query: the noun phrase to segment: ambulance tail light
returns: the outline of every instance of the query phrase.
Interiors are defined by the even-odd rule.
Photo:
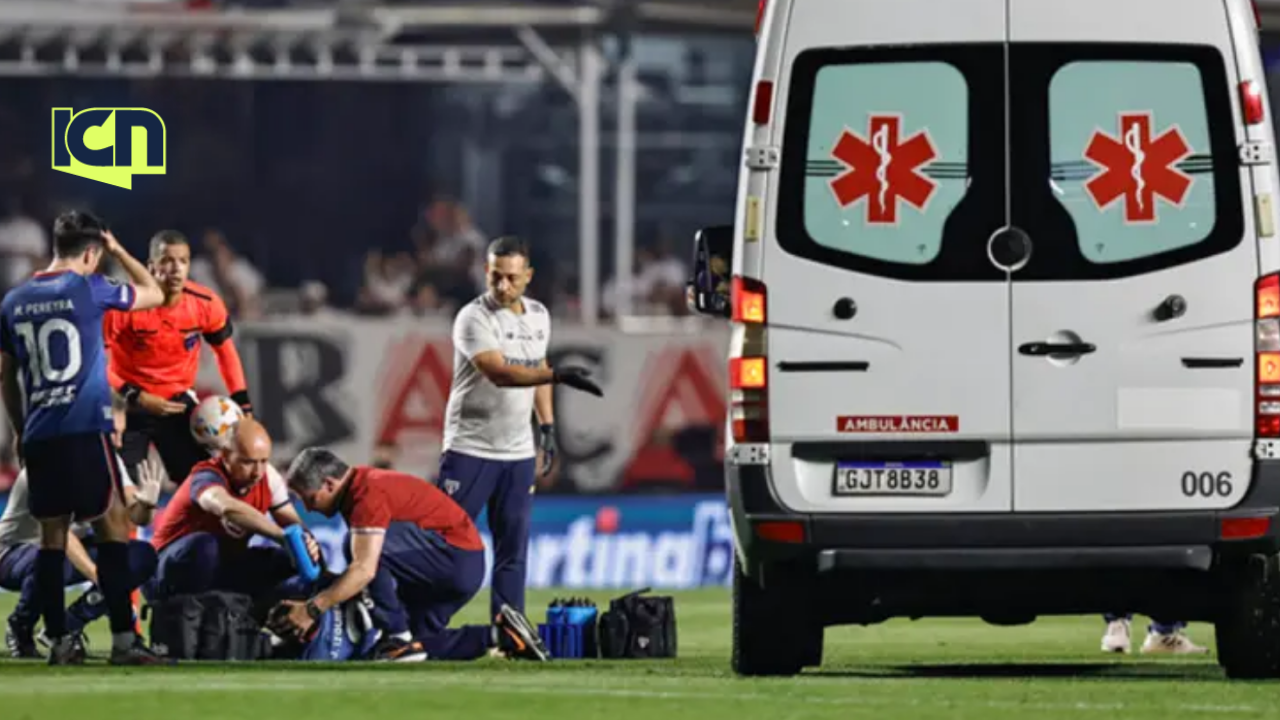
[[[1255,30],[1260,30],[1262,26],[1262,20],[1260,8],[1257,0],[1252,0],[1251,4],[1255,21]]]
[[[799,521],[758,521],[754,526],[756,535],[759,539],[781,543],[798,544],[805,542],[805,525]]]
[[[769,441],[768,378],[767,359],[762,356],[733,357],[729,362],[731,428],[733,439],[736,443],[760,443]]]
[[[732,279],[731,287],[732,321],[738,323],[764,325],[766,321],[766,306],[767,292],[764,284],[760,281],[735,275]]]
[[[1220,521],[1220,538],[1224,540],[1243,540],[1259,538],[1265,536],[1270,530],[1272,519],[1269,515],[1259,517],[1225,518]]]
[[[1255,286],[1255,366],[1255,407],[1256,435],[1261,438],[1280,438],[1280,274],[1271,274],[1258,279]]]
[[[774,85],[772,81],[762,80],[756,83],[753,100],[752,119],[754,124],[762,126],[766,125],[770,122],[773,103],[773,95]]]
[[[1250,126],[1263,123],[1265,119],[1265,110],[1262,91],[1260,85],[1252,80],[1246,80],[1240,84],[1240,93],[1245,124]]]
[[[764,443],[769,441],[769,379],[766,337],[767,295],[765,284],[757,280],[734,275],[731,284],[732,321],[735,326],[734,355],[729,362],[731,435],[736,443]]]
[[[759,0],[756,15],[754,29],[754,35],[758,38],[767,6],[768,0]]]

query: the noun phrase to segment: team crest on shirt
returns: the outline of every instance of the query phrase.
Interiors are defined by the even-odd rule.
[[[197,347],[200,341],[200,334],[197,332],[193,332],[187,334],[184,338],[184,348],[189,351]]]

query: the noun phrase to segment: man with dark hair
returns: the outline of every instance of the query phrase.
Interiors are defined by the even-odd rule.
[[[538,453],[542,453],[542,473],[550,472],[556,451],[552,384],[561,384],[602,398],[604,392],[590,379],[588,370],[574,367],[551,368],[546,359],[551,329],[549,311],[544,304],[523,295],[533,275],[528,244],[516,236],[497,237],[489,246],[485,265],[487,292],[462,308],[453,324],[454,372],[447,405],[438,485],[475,520],[485,508],[495,548],[490,601],[492,618],[505,604],[524,612],[526,556]],[[535,413],[539,427],[536,445],[531,425]]]
[[[375,607],[374,621],[384,635],[373,650],[373,660],[404,662],[430,658],[448,660],[474,659],[492,653],[540,661],[549,659],[539,637],[522,612],[503,604],[491,625],[446,628],[452,616],[472,599],[483,583],[484,551],[476,526],[465,512],[433,485],[411,475],[366,467],[352,467],[325,448],[307,448],[292,462],[286,480],[307,509],[327,516],[342,515],[349,530],[350,563],[342,575],[306,602],[286,601],[273,611],[271,626],[277,634],[307,637],[318,618],[366,590]]]
[[[68,633],[64,600],[64,577],[69,531],[73,522],[92,522],[98,540],[98,578],[108,611],[113,639],[111,662],[118,664],[153,664],[163,661],[140,643],[134,632],[129,568],[128,523],[115,450],[112,446],[111,390],[107,380],[102,317],[107,310],[140,311],[160,305],[164,295],[145,267],[129,255],[99,219],[85,213],[71,212],[60,216],[53,226],[55,257],[50,266],[9,293],[0,305],[0,391],[27,467],[30,514],[40,523],[40,545],[34,568],[36,602],[44,619],[45,634],[51,641],[50,665],[82,664],[86,653],[79,636]],[[118,285],[95,273],[105,251],[119,261],[134,284]]]
[[[170,481],[179,484],[206,455],[189,433],[189,416],[196,403],[194,387],[198,371],[202,339],[212,347],[228,394],[247,413],[252,412],[242,362],[232,338],[232,324],[225,305],[213,291],[189,280],[191,249],[186,237],[175,230],[161,230],[150,240],[149,267],[164,293],[164,305],[144,313],[108,313],[104,328],[110,359],[109,373],[112,386],[126,398],[130,407],[122,454],[127,466],[133,469],[147,456],[150,444],[157,448]]]

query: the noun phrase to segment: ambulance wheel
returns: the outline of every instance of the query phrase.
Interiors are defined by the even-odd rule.
[[[808,586],[803,574],[785,566],[767,566],[762,569],[761,582],[746,576],[735,560],[733,591],[733,642],[732,665],[734,672],[743,676],[788,676],[797,674],[816,657],[821,662],[821,628],[810,621]]]
[[[804,658],[804,667],[820,667],[822,663],[824,648],[825,627],[818,621],[815,627],[806,632],[805,636],[806,642]]]
[[[1224,606],[1215,625],[1215,631],[1219,662],[1230,679],[1280,679],[1280,555],[1253,555],[1245,562],[1224,567],[1222,572],[1226,581]]]

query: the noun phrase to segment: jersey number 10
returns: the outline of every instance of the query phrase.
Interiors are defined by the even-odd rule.
[[[51,384],[65,383],[75,377],[80,371],[82,364],[81,344],[78,329],[73,323],[61,318],[52,318],[41,323],[38,328],[31,322],[16,323],[14,329],[24,344],[28,360],[29,375],[35,386],[39,387],[46,383]],[[55,334],[63,334],[67,346],[65,366],[54,369],[50,346],[51,340]]]

